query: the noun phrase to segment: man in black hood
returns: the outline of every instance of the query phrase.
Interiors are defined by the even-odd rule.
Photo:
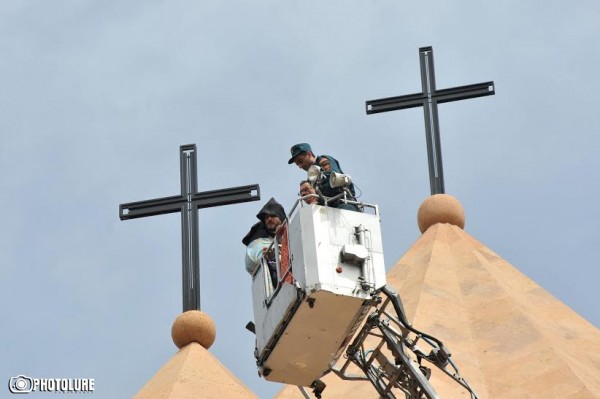
[[[286,216],[284,208],[272,197],[263,207],[256,216],[260,221],[252,226],[250,230],[242,240],[242,243],[247,246],[245,261],[246,269],[250,274],[253,274],[260,261],[264,250],[269,247],[275,236],[278,227],[286,220]],[[276,274],[272,278],[276,278]]]

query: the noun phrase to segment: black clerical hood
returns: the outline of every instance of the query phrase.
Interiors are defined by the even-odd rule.
[[[263,207],[260,211],[256,216],[259,220],[264,221],[264,217],[267,215],[276,216],[283,222],[286,218],[285,210],[281,204],[280,204],[272,197]]]
[[[265,238],[274,237],[268,231],[265,226],[263,222],[265,215],[270,215],[279,217],[282,222],[286,219],[286,215],[283,206],[277,202],[274,198],[271,198],[263,207],[260,211],[256,216],[260,221],[253,225],[250,230],[242,240],[242,243],[247,246],[256,239],[261,238]]]

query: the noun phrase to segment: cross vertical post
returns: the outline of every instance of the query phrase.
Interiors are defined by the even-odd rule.
[[[180,146],[180,180],[181,194],[173,196],[122,204],[119,207],[119,216],[121,220],[126,220],[150,216],[179,212],[181,213],[182,252],[182,277],[183,311],[194,310],[200,310],[199,230],[198,221],[198,209],[260,200],[260,188],[258,184],[201,192],[197,192],[197,150],[195,144]]]
[[[196,152],[194,148],[190,146],[181,146],[180,165],[181,191],[182,196],[186,201],[184,204],[185,209],[181,211],[182,227],[182,255],[183,259],[182,270],[182,286],[184,309],[187,307],[191,309],[200,309],[200,293],[199,288],[200,284],[199,267],[199,238],[198,211],[197,207],[193,206],[192,199],[193,194],[197,192],[197,163]]]
[[[431,47],[427,49],[420,49],[420,63],[421,71],[422,91],[427,97],[424,103],[424,114],[426,130],[427,151],[429,162],[430,188],[432,193],[445,193],[439,129],[439,123],[436,100],[434,97],[436,90],[433,54]]]
[[[367,101],[366,106],[366,113],[371,114],[423,106],[424,112],[431,194],[445,193],[441,148],[439,123],[437,105],[442,103],[491,95],[495,94],[494,81],[439,90],[436,87],[432,46],[419,48],[421,73],[422,92],[413,94]]]

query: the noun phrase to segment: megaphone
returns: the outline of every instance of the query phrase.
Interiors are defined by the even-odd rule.
[[[343,187],[349,186],[352,183],[351,176],[344,174],[335,172],[331,172],[331,174],[329,180],[330,185],[332,188]]]
[[[310,166],[307,172],[307,177],[310,183],[314,185],[314,184],[320,180],[321,173],[321,169],[320,167],[316,165],[311,165],[313,166]]]

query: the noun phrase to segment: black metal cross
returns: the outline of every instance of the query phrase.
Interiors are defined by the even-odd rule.
[[[442,103],[491,95],[495,94],[493,81],[440,90],[436,89],[432,47],[424,47],[419,49],[422,87],[422,92],[408,95],[366,101],[366,114],[371,114],[423,106],[425,122],[431,194],[445,193],[444,184],[440,138],[437,104]]]
[[[201,192],[197,192],[197,150],[195,144],[180,146],[180,172],[181,194],[173,196],[149,200],[128,203],[119,205],[119,215],[121,220],[125,220],[170,213],[181,212],[182,228],[182,269],[183,311],[194,310],[200,310],[199,246],[198,209],[260,200],[260,189],[258,184]]]

